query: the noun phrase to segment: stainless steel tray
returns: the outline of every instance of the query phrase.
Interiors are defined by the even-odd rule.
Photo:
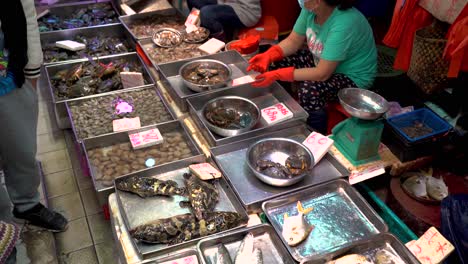
[[[279,237],[271,226],[267,224],[263,224],[231,232],[220,235],[216,235],[209,238],[203,239],[198,243],[197,247],[204,262],[205,263],[209,263],[207,256],[214,255],[217,251],[217,245],[222,243],[228,250],[233,261],[241,242],[249,232],[254,235],[255,245],[257,248],[261,249],[263,257],[263,263],[274,264],[274,263],[283,264],[292,264],[296,263],[291,257],[289,253],[282,243]]]
[[[324,263],[331,260],[350,254],[360,254],[365,256],[376,263],[375,255],[378,251],[382,250],[386,250],[396,256],[400,258],[404,263],[411,264],[420,264],[419,260],[411,253],[405,245],[396,238],[393,234],[387,233],[381,233],[363,241],[355,243],[353,246],[340,250],[329,255],[326,259],[322,259],[318,261],[306,260],[301,263],[307,264],[320,263]]]
[[[183,15],[178,9],[174,8],[170,8],[166,9],[160,10],[149,12],[148,12],[137,14],[122,16],[118,17],[121,22],[130,33],[136,41],[137,40],[151,37],[153,36],[136,36],[130,29],[130,25],[135,22],[145,18],[157,16],[175,16],[179,17],[184,20],[185,20]]]
[[[70,108],[70,104],[79,104],[88,101],[93,98],[104,97],[112,95],[129,93],[130,92],[139,91],[147,89],[154,89],[154,96],[158,97],[161,101],[164,107],[171,117],[171,120],[166,121],[158,123],[149,124],[146,126],[165,123],[170,122],[177,119],[171,108],[170,110],[163,98],[159,93],[159,92],[154,85],[149,85],[147,86],[139,87],[127,89],[116,91],[110,93],[93,95],[88,97],[80,98],[76,100],[65,102],[66,110],[69,119],[71,123],[71,127],[75,136],[75,138],[78,142],[82,142],[85,138],[81,138],[79,134],[77,129],[77,125],[74,121],[74,118]],[[115,134],[115,132],[110,132],[106,134],[91,136],[94,137],[106,135]],[[139,106],[135,105],[135,109]],[[111,122],[111,120],[108,121]]]
[[[282,240],[295,260],[302,261],[306,258],[310,260],[317,261],[328,258],[334,252],[351,245],[356,242],[364,240],[374,235],[388,230],[387,226],[380,217],[357,191],[346,181],[339,179],[334,181],[326,183],[289,194],[277,199],[268,201],[263,203],[262,208],[271,224],[272,224],[278,234],[282,234],[282,227],[285,213],[292,215],[297,215],[296,202],[301,201],[304,208],[313,208],[312,212],[305,216],[307,222],[315,227],[304,242],[294,247],[289,246],[282,236]]]
[[[186,246],[182,247],[171,252],[158,257],[156,257],[150,260],[145,260],[141,263],[146,264],[173,264],[175,260],[179,260],[179,259],[191,256],[195,256],[198,262],[198,264],[202,264],[202,261],[199,253],[196,248],[196,241],[192,242],[191,242]],[[197,264],[191,262],[188,264]],[[176,262],[179,263],[183,263],[181,262]]]
[[[189,209],[180,207],[179,202],[187,199],[180,196],[168,197],[156,197],[143,199],[136,195],[116,189],[116,194],[122,214],[123,218],[128,230],[132,229],[139,225],[158,219],[165,218],[181,214],[190,213]],[[177,182],[180,186],[184,186],[183,174],[189,172],[188,166],[190,162],[179,161],[171,164],[164,165],[157,168],[147,170],[143,172],[134,174],[144,177],[154,177],[158,179],[165,180],[171,179]],[[224,178],[219,178],[215,183],[220,195],[219,201],[214,211],[232,211],[240,213],[244,217],[248,217],[246,212],[237,198],[228,185]],[[146,244],[132,240],[137,250],[145,259],[155,254],[159,254],[163,252],[171,252],[180,247],[184,246],[188,243],[200,240],[202,238],[198,238],[181,244],[171,246],[164,244]],[[132,176],[132,174],[118,179],[117,178],[116,183]],[[154,210],[147,210],[150,208]]]
[[[92,164],[88,154],[89,150],[100,147],[108,147],[116,144],[129,142],[128,134],[132,131],[126,131],[128,132],[123,132],[82,140],[82,147],[85,153],[85,157],[89,167],[94,186],[97,192],[105,192],[113,189],[113,186],[104,186],[101,182],[96,180],[99,172],[97,170]],[[205,158],[201,151],[191,138],[184,124],[179,121],[174,121],[162,124],[143,127],[142,129],[158,128],[162,134],[170,132],[179,132],[183,134],[185,141],[188,145],[191,151],[193,156],[179,160],[182,162],[184,161],[189,163],[196,162],[202,162]],[[151,169],[178,162],[177,160],[172,162],[164,163],[151,168]],[[143,172],[150,169],[143,169],[143,170],[132,172],[130,173],[136,173]],[[117,178],[125,175],[114,177]]]
[[[267,132],[270,132],[300,124],[307,119],[308,115],[302,107],[287,93],[285,89],[276,82],[266,88],[257,89],[248,84],[238,86],[234,89],[217,90],[209,92],[189,98],[187,100],[191,116],[200,129],[211,146],[218,146],[261,135]],[[284,103],[293,114],[293,118],[273,125],[267,125],[260,121],[251,130],[237,136],[229,137],[223,137],[216,134],[209,130],[207,126],[201,118],[202,114],[201,111],[206,102],[218,97],[232,95],[243,97],[251,100],[261,109],[265,108],[280,102]]]
[[[119,38],[131,46],[135,52],[136,48],[136,44],[130,34],[123,25],[119,24],[110,24],[106,25],[98,26],[86,28],[81,28],[66,30],[57,31],[43,32],[40,37],[41,41],[41,44],[44,48],[45,44],[54,43],[57,41],[66,40],[72,40],[75,36],[81,35],[87,37],[99,36],[108,37],[115,37]],[[80,59],[72,59],[68,60],[54,62],[46,62],[43,64],[47,66],[49,65],[65,63],[75,61]],[[109,54],[111,55],[100,56],[100,58],[110,57],[115,56],[120,54]],[[97,57],[93,57],[94,60]]]
[[[70,69],[76,65],[81,63],[88,62],[88,59],[83,59],[77,60],[71,62],[47,66],[45,71],[47,77],[49,89],[52,97],[52,101],[57,104],[58,103],[65,103],[63,102],[78,100],[84,98],[89,98],[90,96],[69,99],[59,98],[56,96],[54,91],[55,89],[52,84],[51,79],[52,76],[61,70]],[[124,59],[129,62],[138,62],[140,66],[141,64],[143,76],[147,84],[145,85],[154,85],[154,82],[150,75],[146,65],[137,54],[136,52],[132,52],[121,55],[117,55],[100,59],[96,59],[92,61],[98,61],[106,64],[115,60]],[[113,93],[111,92],[98,94],[103,95]]]
[[[246,162],[246,154],[248,147],[260,139],[271,137],[284,137],[294,139],[301,142],[311,133],[304,125],[300,125],[289,128],[265,134],[261,136],[238,142],[216,147],[210,149],[211,155],[231,185],[241,201],[249,213],[257,213],[261,211],[261,206],[262,202],[290,193],[328,181],[347,176],[350,173],[337,161],[329,154],[326,154],[322,160],[313,168],[311,174],[302,181],[294,185],[287,187],[276,187],[268,185],[259,180],[250,170]]]
[[[78,9],[89,6],[91,4],[98,4],[103,3],[101,4],[107,3],[112,6],[112,8],[116,14],[117,18],[119,15],[119,13],[113,2],[114,1],[108,0],[110,1],[101,1],[93,3],[85,2],[81,3],[79,2],[68,4],[53,5],[46,9],[50,10],[49,11],[49,14],[58,15],[56,16],[62,17],[66,17],[75,13]],[[87,28],[100,27],[104,25],[116,25],[120,24],[117,20],[115,23],[111,23],[100,25],[85,27],[80,27],[83,28]],[[53,32],[66,31],[71,30],[69,29],[62,29],[64,30],[59,30],[45,31],[40,33],[41,35],[45,33]]]
[[[179,73],[181,66],[190,61],[201,59],[212,59],[221,61],[229,66],[232,71],[232,79],[234,79],[247,75],[248,62],[236,51],[229,51],[210,55],[168,63],[160,64],[158,66],[160,74],[160,79],[163,85],[166,87],[172,98],[177,104],[181,111],[185,112],[189,109],[186,100],[195,96],[212,92],[209,91],[198,93],[186,87]],[[233,86],[229,85],[222,88],[216,89],[216,91],[232,88]]]
[[[198,50],[198,47],[202,45],[203,43],[196,44],[191,44],[183,42],[181,45],[186,45],[183,50],[188,50],[193,53],[186,53],[182,52],[183,56],[184,59],[178,59],[174,60],[169,58],[170,59],[162,59],[160,60],[165,62],[161,62],[155,61],[155,60],[152,55],[151,57],[150,50],[153,50],[162,51],[166,48],[163,48],[156,46],[153,42],[151,38],[147,38],[139,40],[138,39],[138,43],[141,47],[143,51],[146,56],[156,68],[160,65],[162,64],[169,63],[177,61],[180,61],[185,59],[194,58],[205,56],[208,54],[200,50]]]

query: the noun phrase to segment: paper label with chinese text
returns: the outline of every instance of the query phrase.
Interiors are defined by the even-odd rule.
[[[266,124],[271,125],[287,120],[293,118],[293,113],[282,103],[278,103],[274,105],[261,110],[262,119]]]
[[[314,157],[315,164],[317,164],[323,157],[328,151],[333,144],[333,140],[321,134],[316,132],[312,132],[304,141],[303,143],[312,153]]]
[[[124,131],[128,130],[137,129],[141,127],[140,118],[138,117],[134,117],[136,118],[125,118],[113,120],[113,131],[115,132]]]
[[[222,176],[221,172],[220,172],[210,164],[208,163],[201,163],[199,164],[193,164],[189,166],[190,171],[196,175],[198,177],[203,180],[207,180],[212,179],[219,178]]]
[[[415,255],[422,264],[434,264],[442,262],[454,249],[454,246],[441,234],[438,231],[435,227],[431,227],[417,241],[411,241],[406,244],[407,248]]]
[[[129,138],[133,149],[137,149],[146,147],[158,144],[163,142],[163,138],[160,132],[157,128],[156,128],[148,130],[139,132],[131,134],[129,134]]]
[[[357,171],[352,171],[349,177],[349,184],[353,184],[364,181],[371,178],[381,175],[385,173],[385,169],[382,164],[377,164],[369,167],[364,170]]]

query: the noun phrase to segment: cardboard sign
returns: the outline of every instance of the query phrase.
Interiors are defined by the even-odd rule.
[[[271,125],[278,123],[282,121],[287,120],[293,117],[293,113],[282,103],[278,103],[274,105],[261,110],[262,119],[266,124]]]
[[[161,264],[197,264],[199,263],[197,257],[195,255],[191,255],[191,256],[184,257],[179,259],[168,261],[160,263]]]
[[[315,164],[317,164],[323,157],[328,151],[333,144],[334,142],[333,140],[321,134],[316,132],[313,132],[304,140],[303,145],[304,145],[311,151],[314,157]]]
[[[157,128],[152,129],[132,134],[129,134],[129,138],[133,149],[137,149],[146,147],[158,144],[163,142],[163,138],[160,132]]]
[[[113,120],[113,131],[116,132],[128,130],[137,129],[141,127],[140,118],[138,117],[134,117],[136,118],[125,118]]]
[[[214,54],[220,51],[225,45],[225,43],[215,38],[212,38],[197,48],[204,52],[210,54]]]
[[[186,20],[184,24],[186,27],[186,32],[189,33],[197,29],[197,26],[200,22],[200,17],[199,19],[200,14],[200,10],[195,8],[192,8],[192,9]]]
[[[411,241],[406,244],[407,248],[415,255],[422,264],[434,264],[442,262],[454,249],[454,246],[441,234],[438,231],[435,227],[431,227],[419,239],[415,241]]]
[[[221,172],[220,172],[210,164],[208,163],[201,163],[199,164],[195,164],[189,165],[189,169],[192,173],[198,177],[203,180],[207,180],[212,179],[219,178],[222,176]]]
[[[385,173],[385,169],[382,164],[377,164],[373,166],[372,166],[360,171],[352,171],[349,177],[349,183],[352,185],[356,183],[361,182],[374,177],[381,175]]]

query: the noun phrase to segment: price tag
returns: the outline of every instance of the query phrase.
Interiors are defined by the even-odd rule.
[[[163,262],[159,264],[197,264],[199,263],[197,257],[194,255],[186,257],[185,257],[174,260]]]
[[[353,184],[381,175],[385,173],[385,170],[382,164],[375,164],[377,165],[371,166],[363,170],[359,170],[352,171],[349,177],[349,183],[353,185]]]
[[[211,38],[206,42],[198,47],[198,49],[206,53],[210,54],[214,54],[220,51],[225,45],[225,43],[215,38]]]
[[[198,164],[195,164],[189,165],[189,170],[198,177],[203,180],[207,180],[212,179],[219,178],[222,176],[221,172],[220,172],[210,164],[208,163],[202,163]]]
[[[139,116],[134,118],[125,118],[113,120],[113,131],[116,132],[128,130],[137,129],[141,127],[140,120]]]
[[[250,75],[245,75],[247,76],[240,77],[233,80],[232,81],[232,86],[236,86],[247,83],[250,83],[254,81],[254,78]]]
[[[156,127],[155,129],[145,130],[147,131],[142,131],[137,133],[129,134],[129,138],[133,149],[137,149],[146,147],[158,144],[163,142],[163,138],[160,132]]]
[[[321,134],[316,132],[312,132],[304,141],[303,143],[312,153],[314,157],[315,163],[316,164],[319,162],[328,151],[333,144],[333,140]]]
[[[186,27],[186,32],[189,33],[197,29],[197,25],[199,24],[200,18],[199,19],[200,14],[200,10],[195,8],[192,8],[192,9],[186,20],[184,24]]]
[[[144,81],[143,74],[139,72],[120,72],[120,76],[123,88],[125,89],[128,88],[143,86],[144,85]]]
[[[454,250],[454,246],[441,234],[438,231],[435,227],[431,227],[417,241],[411,241],[406,244],[407,248],[415,255],[422,264],[433,264],[440,263]]]
[[[293,113],[282,103],[278,103],[274,105],[261,110],[263,120],[266,124],[271,125],[287,120],[293,117]]]

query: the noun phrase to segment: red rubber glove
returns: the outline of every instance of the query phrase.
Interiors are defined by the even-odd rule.
[[[293,67],[289,67],[287,68],[283,68],[276,70],[263,73],[264,74],[257,75],[255,79],[256,81],[252,83],[252,86],[257,87],[266,87],[271,85],[274,81],[279,80],[291,82],[295,81],[294,80],[294,72],[295,68]]]
[[[275,45],[269,49],[265,52],[257,55],[250,59],[249,62],[250,65],[248,66],[247,71],[249,71],[253,70],[258,72],[263,73],[267,70],[270,64],[275,61],[281,60],[284,56],[283,52],[280,46],[279,45]]]

